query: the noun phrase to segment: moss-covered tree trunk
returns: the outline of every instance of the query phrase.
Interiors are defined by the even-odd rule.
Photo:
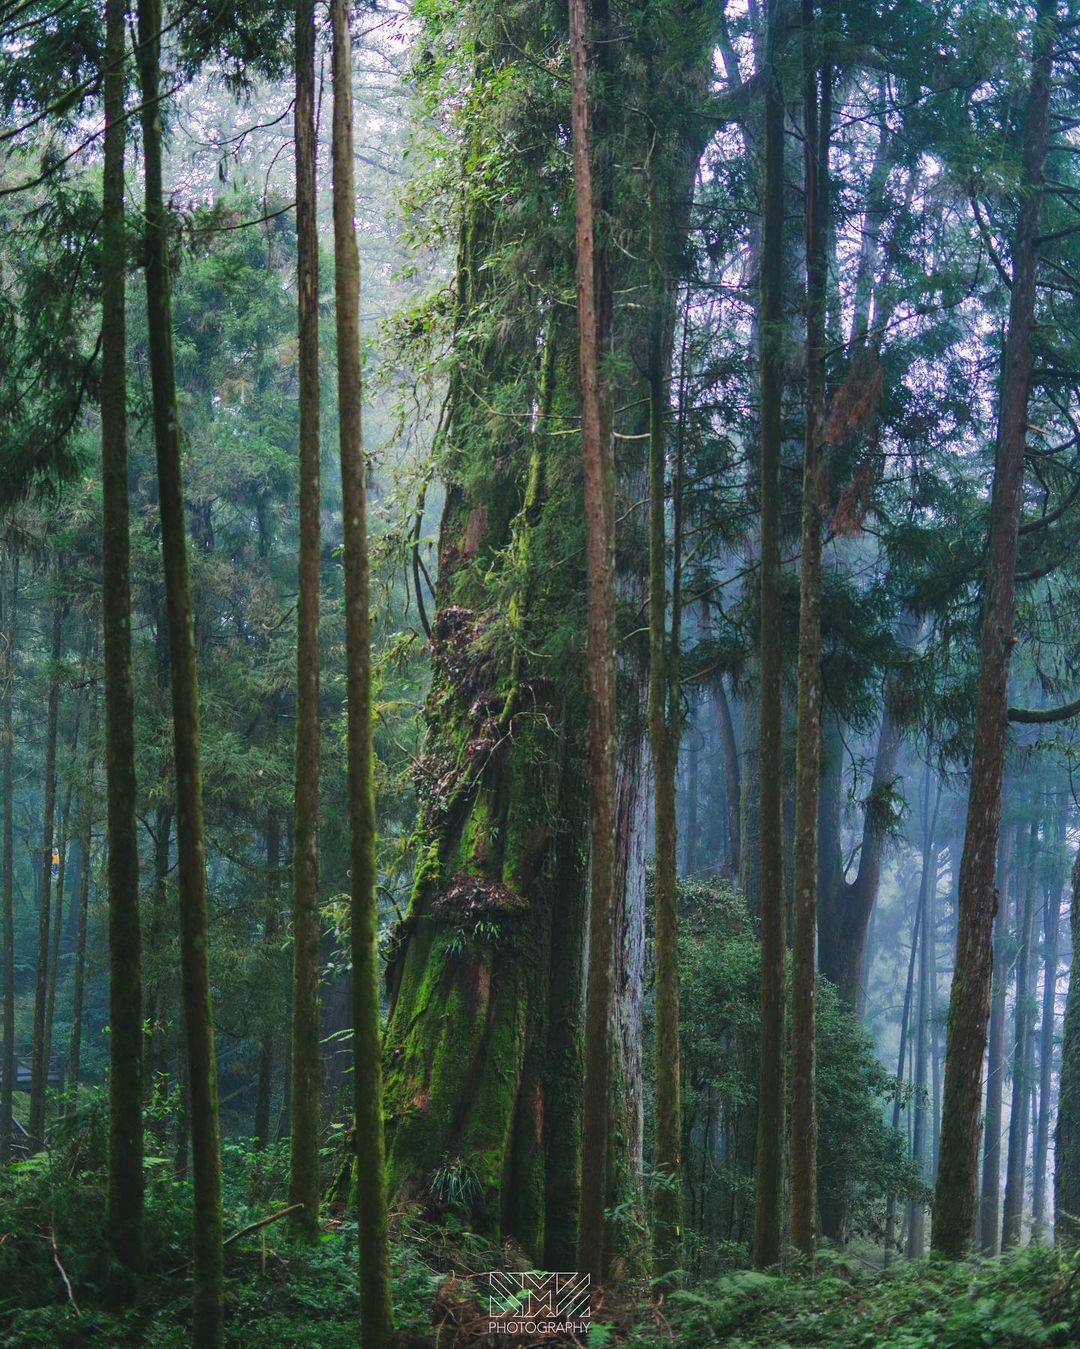
[[[964,852],[961,864],[955,970],[950,1003],[939,1169],[935,1191],[933,1247],[939,1254],[956,1258],[964,1254],[974,1238],[980,1134],[980,1096],[992,977],[992,931],[995,911],[994,868],[999,831],[1007,717],[1007,684],[1013,646],[1014,593],[1033,352],[1038,238],[1049,119],[1050,90],[1057,11],[1057,0],[1038,0],[1033,41],[1032,74],[1025,115],[1019,213],[1012,255],[1013,275],[1003,364],[982,624],[979,683]]]
[[[392,1333],[383,1107],[378,954],[378,927],[370,612],[365,478],[367,471],[362,432],[359,310],[360,272],[354,217],[355,209],[352,68],[348,0],[332,0],[333,133],[332,142],[336,322],[345,594],[347,740],[347,783],[350,834],[354,1092],[360,1270],[360,1334],[363,1345],[384,1349]]]
[[[0,883],[0,900],[2,906],[3,978],[4,984],[3,1017],[3,1060],[0,1064],[0,1165],[10,1160],[12,1131],[15,1062],[14,1051],[15,1021],[14,852],[14,823],[13,720],[14,674],[19,565],[17,549],[9,543],[5,549],[5,563],[2,580],[3,636],[2,664],[0,670],[0,805],[3,811],[2,840],[2,879]]]
[[[214,1039],[209,972],[209,931],[205,863],[198,685],[182,479],[181,448],[173,354],[168,235],[169,226],[162,181],[162,106],[160,96],[161,0],[139,0],[138,27],[145,176],[145,266],[153,421],[169,640],[174,742],[182,1000],[187,1051],[187,1085],[192,1147],[194,1206],[193,1335],[201,1349],[223,1342],[223,1278],[220,1143]]]
[[[52,864],[55,825],[56,765],[60,695],[60,667],[63,615],[62,602],[57,598],[53,602],[48,706],[45,732],[43,825],[40,867],[38,942],[33,1017],[33,1029],[29,1129],[31,1145],[35,1150],[45,1145],[45,1114],[49,1064],[46,1043],[47,998],[52,884]]]
[[[70,1027],[66,1087],[66,1112],[71,1115],[76,1110],[81,1062],[82,1029],[85,988],[87,927],[91,873],[91,852],[95,802],[93,776],[96,717],[92,711],[83,787],[80,798],[78,843],[80,860],[78,891],[74,902],[75,922]]]
[[[1055,1213],[1055,1240],[1073,1249],[1080,1246],[1080,980],[1071,975],[1063,1025],[1057,1120],[1055,1135],[1054,1205]],[[1072,867],[1070,925],[1073,952],[1080,950],[1080,855]]]
[[[994,966],[989,1019],[982,1173],[979,1203],[979,1245],[984,1254],[993,1255],[998,1252],[1001,1232],[1001,1168],[1002,1116],[1006,1028],[1005,1005],[1009,976],[1005,955],[1008,942],[1008,922],[1013,830],[1007,829],[1000,840],[997,876],[998,905],[994,923]]]
[[[303,1204],[294,1224],[312,1240],[317,1232],[319,1192],[319,1109],[321,1070],[319,994],[319,856],[320,739],[319,636],[320,590],[320,465],[318,331],[318,252],[315,169],[315,14],[313,0],[297,0],[295,36],[295,151],[297,254],[299,427],[299,525],[296,725],[293,843],[293,952],[289,1204]]]
[[[784,93],[782,84],[783,8],[779,0],[769,0],[766,9],[763,222],[759,332],[760,340],[760,802],[761,980],[761,1028],[755,1180],[754,1266],[761,1268],[776,1264],[781,1257],[785,1121],[785,944],[786,910],[783,875],[781,647],[780,466],[782,434],[781,409],[783,386]]]

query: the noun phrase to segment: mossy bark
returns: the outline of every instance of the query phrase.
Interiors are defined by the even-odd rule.
[[[173,346],[167,213],[163,194],[162,107],[160,98],[161,0],[140,0],[138,7],[139,62],[145,171],[145,267],[150,365],[162,549],[168,622],[174,742],[182,1000],[187,1051],[187,1083],[192,1146],[194,1209],[193,1337],[200,1349],[224,1342],[221,1180],[217,1080],[209,970],[209,932],[205,861],[198,687],[192,599],[189,573]]]
[[[14,971],[15,966],[14,911],[14,804],[13,743],[14,658],[15,650],[19,565],[17,551],[9,544],[5,550],[5,565],[3,573],[3,643],[0,694],[0,789],[2,793],[3,824],[2,843],[2,927],[4,998],[3,1003],[3,1060],[0,1064],[0,1165],[10,1160],[13,1115],[15,1011]]]
[[[321,563],[318,311],[318,249],[315,170],[315,16],[313,0],[299,0],[296,9],[295,46],[295,163],[297,214],[298,370],[299,396],[299,525],[295,787],[293,825],[293,943],[289,1202],[303,1205],[293,1222],[311,1240],[318,1231],[321,1049],[319,982],[319,869],[320,727],[319,633]]]

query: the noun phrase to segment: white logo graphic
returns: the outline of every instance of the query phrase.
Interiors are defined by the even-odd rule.
[[[586,1273],[537,1271],[515,1272],[491,1271],[489,1275],[489,1330],[510,1334],[521,1333],[548,1336],[587,1333],[590,1316],[590,1278]]]

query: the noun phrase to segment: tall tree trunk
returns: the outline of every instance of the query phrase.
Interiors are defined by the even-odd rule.
[[[118,1261],[137,1271],[142,1262],[143,1214],[142,1031],[141,951],[134,731],[134,700],[131,655],[131,608],[126,387],[126,272],[124,174],[126,72],[124,51],[127,7],[123,0],[106,0],[105,134],[102,245],[102,592],[107,823],[107,880],[109,927],[110,1103],[108,1198],[109,1237]]]
[[[209,971],[208,903],[206,886],[197,671],[187,547],[173,351],[167,216],[162,185],[162,111],[160,91],[161,0],[139,0],[138,27],[145,171],[146,277],[149,346],[162,547],[168,620],[174,737],[182,999],[186,1040],[194,1190],[193,1334],[199,1347],[217,1345],[223,1342],[223,1287],[220,1143],[214,1037]]]
[[[654,1168],[659,1181],[654,1188],[654,1276],[666,1280],[681,1268],[682,1183],[681,1166],[682,1119],[681,1112],[678,938],[676,784],[679,735],[679,649],[681,588],[680,584],[681,450],[676,455],[674,555],[670,640],[667,627],[666,462],[668,424],[668,354],[671,348],[670,287],[658,195],[656,160],[650,163],[651,254],[654,273],[649,357],[649,730],[654,786],[655,870],[655,1123]]]
[[[45,741],[43,831],[39,895],[39,927],[33,1022],[33,1034],[29,1129],[32,1145],[36,1150],[44,1145],[45,1111],[49,1064],[45,1039],[51,905],[52,861],[54,838],[56,779],[56,759],[60,695],[59,672],[63,615],[61,600],[55,599],[53,609],[50,654],[51,666]]]
[[[1073,978],[1071,972],[1063,1024],[1057,1119],[1055,1133],[1054,1208],[1056,1241],[1071,1248],[1080,1247],[1080,978]],[[1070,923],[1074,967],[1076,951],[1080,951],[1080,854],[1072,866]]]
[[[1001,791],[1007,723],[1007,684],[1013,644],[1014,588],[1033,353],[1032,344],[1036,291],[1036,256],[1046,150],[1057,0],[1038,0],[1031,85],[1026,114],[1018,223],[1013,251],[1013,274],[1000,403],[981,642],[979,684],[964,852],[961,865],[956,960],[950,1003],[939,1171],[935,1190],[933,1247],[940,1254],[956,1258],[964,1254],[974,1238],[980,1133],[980,1092],[992,977],[992,931],[995,907],[994,870],[1001,811]]]
[[[10,1160],[11,1150],[15,1064],[14,1047],[15,1021],[14,856],[13,718],[14,674],[19,565],[18,552],[12,544],[7,546],[3,578],[6,587],[1,600],[3,611],[3,656],[0,691],[0,770],[3,818],[2,848],[3,966],[4,991],[3,1014],[3,1060],[0,1064],[0,1165]]]
[[[1060,913],[1067,864],[1066,839],[1069,797],[1062,793],[1056,824],[1054,870],[1046,892],[1043,919],[1043,992],[1039,1040],[1039,1107],[1035,1137],[1033,1167],[1032,1233],[1035,1240],[1043,1237],[1046,1224],[1046,1185],[1051,1113],[1053,1106],[1053,1076]]]
[[[938,1026],[938,957],[937,953],[938,931],[937,877],[928,895],[928,906],[926,918],[926,938],[928,947],[929,973],[928,1005],[931,1082],[929,1126],[929,1171],[928,1180],[931,1187],[936,1177],[941,1085],[941,1071]]]
[[[814,0],[803,0],[804,160],[807,293],[806,382],[801,551],[794,847],[794,891],[792,975],[791,1239],[795,1248],[814,1261],[817,1231],[816,986],[820,779],[821,775],[822,625],[821,529],[825,504],[824,445],[827,250],[829,207],[829,151],[832,115],[832,68],[815,27]]]
[[[318,248],[315,169],[315,13],[313,0],[297,0],[295,36],[295,152],[299,359],[299,468],[300,472],[296,721],[293,886],[293,958],[290,1111],[291,1118],[289,1201],[303,1206],[294,1223],[312,1240],[317,1232],[320,1185],[319,1154],[321,1060],[319,994],[319,835],[320,743],[319,628],[321,568],[318,325]]]
[[[1006,828],[1000,840],[998,863],[998,894],[993,936],[994,958],[988,1037],[989,1049],[986,1076],[986,1096],[981,1190],[979,1202],[979,1246],[984,1253],[993,1255],[998,1253],[1001,1231],[1001,1146],[1003,1130],[1003,1089],[1005,1070],[1005,1004],[1010,970],[1005,958],[1008,936],[1009,889],[1013,831]]]
[[[257,1070],[256,1100],[254,1114],[254,1135],[256,1151],[264,1150],[269,1141],[271,1102],[275,1053],[275,1032],[277,1017],[275,1009],[270,1015],[262,1031]],[[267,814],[265,838],[266,848],[266,896],[267,910],[264,931],[264,942],[270,949],[271,961],[279,927],[280,880],[280,820],[275,809],[271,808]]]
[[[1028,1123],[1030,1106],[1030,1059],[1032,1008],[1030,984],[1033,969],[1032,946],[1038,852],[1038,820],[1033,820],[1022,879],[1023,899],[1017,933],[1018,938],[1012,1085],[1006,1176],[1002,1222],[1002,1249],[1018,1244],[1021,1237],[1025,1185]]]
[[[598,305],[598,287],[605,283],[595,266],[585,0],[569,0],[572,83],[572,115],[580,386],[585,497],[587,604],[588,771],[591,839],[589,948],[586,1014],[581,1200],[578,1242],[578,1271],[599,1281],[604,1273],[604,1248],[610,1037],[613,973],[614,788],[615,680],[613,462],[599,354],[608,347],[607,334],[600,329],[607,305]]]
[[[359,309],[360,271],[354,220],[355,207],[352,67],[348,0],[332,0],[333,74],[333,202],[340,459],[341,463],[347,669],[347,777],[350,832],[355,1134],[360,1255],[360,1334],[365,1347],[384,1349],[392,1334],[381,1053],[375,801],[372,725],[371,643],[365,477],[367,470],[362,431]]]
[[[785,899],[783,879],[781,656],[780,459],[782,434],[783,350],[784,95],[782,81],[783,8],[779,0],[768,0],[765,63],[763,226],[759,330],[760,390],[760,805],[761,975],[761,1026],[755,1180],[754,1264],[758,1269],[776,1264],[781,1258],[785,1115]]]
[[[68,879],[67,860],[70,843],[70,825],[73,782],[70,777],[65,787],[64,800],[60,815],[60,826],[58,834],[59,858],[55,889],[55,900],[50,937],[51,947],[50,951],[44,1034],[44,1051],[46,1062],[51,1061],[52,1053],[56,999],[59,974],[60,951],[64,913],[64,898]],[[78,716],[71,748],[73,757],[77,751],[78,734]]]

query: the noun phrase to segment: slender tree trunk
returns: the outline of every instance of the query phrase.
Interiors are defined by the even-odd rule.
[[[382,1085],[375,842],[376,832],[372,721],[369,591],[365,482],[366,466],[362,432],[359,312],[360,272],[354,220],[355,207],[352,69],[347,0],[332,0],[333,70],[333,201],[339,420],[344,551],[348,729],[347,774],[351,844],[351,908],[354,1038],[355,1134],[360,1245],[360,1314],[362,1343],[372,1349],[385,1349],[392,1332]]]
[[[777,1264],[781,1258],[785,1115],[785,899],[783,877],[781,656],[779,615],[781,606],[780,499],[781,403],[784,377],[782,343],[783,315],[784,105],[781,69],[783,10],[779,0],[768,0],[765,67],[763,228],[759,330],[761,454],[760,483],[761,578],[760,583],[760,770],[761,1036],[758,1093],[753,1261],[757,1269]]]
[[[44,1034],[44,1052],[46,1063],[51,1062],[55,1012],[64,911],[64,897],[67,884],[67,860],[70,843],[70,827],[73,781],[69,779],[65,787],[64,800],[61,812],[58,838],[59,860],[55,889],[55,900],[50,939],[51,943]],[[77,717],[72,747],[72,756],[77,752],[78,732],[78,721]]]
[[[832,71],[828,56],[820,52],[813,0],[802,0],[803,33],[805,208],[807,287],[807,368],[802,511],[794,847],[794,894],[792,971],[791,1239],[793,1246],[812,1261],[817,1249],[816,983],[820,780],[821,774],[822,626],[821,528],[825,503],[824,448],[826,307]]]
[[[321,566],[318,329],[318,250],[315,172],[315,17],[313,0],[297,0],[295,40],[295,167],[296,185],[299,363],[299,453],[300,457],[299,550],[293,889],[293,966],[291,1072],[290,1203],[304,1205],[294,1222],[312,1240],[318,1228],[321,1052],[319,998],[319,841],[320,745],[319,628]]]
[[[915,972],[924,911],[926,873],[925,866],[920,881],[920,887],[912,931],[912,941],[901,1016],[896,1089],[892,1114],[892,1127],[894,1131],[899,1129],[902,1104],[902,1085],[908,1048],[908,1040]],[[896,1200],[894,1195],[888,1195],[886,1207],[884,1243],[884,1265],[889,1265],[896,1242],[895,1220]]]
[[[139,0],[138,27],[145,171],[146,275],[149,346],[162,546],[168,620],[174,736],[182,999],[186,1040],[194,1190],[193,1336],[200,1349],[223,1343],[223,1284],[220,1144],[214,1035],[209,974],[209,933],[205,862],[197,671],[181,470],[181,453],[173,355],[167,215],[162,186],[162,113],[160,93],[161,0]]]
[[[80,854],[79,888],[75,905],[76,925],[73,961],[72,1004],[67,1073],[67,1113],[71,1114],[76,1110],[80,1069],[86,957],[86,939],[90,886],[92,834],[94,810],[93,767],[94,741],[95,737],[93,723],[88,738],[88,752],[80,810],[79,850]]]
[[[1001,792],[1007,723],[1007,683],[1013,643],[1014,588],[1033,353],[1032,344],[1036,291],[1036,254],[1041,208],[1057,9],[1057,0],[1039,0],[1036,12],[1032,76],[1026,116],[1019,216],[1013,251],[1013,274],[1000,403],[986,582],[984,592],[979,684],[964,852],[961,867],[956,958],[949,1017],[939,1171],[935,1193],[933,1247],[940,1254],[956,1258],[964,1254],[974,1238],[980,1133],[980,1092],[992,977],[992,931],[995,907],[994,866],[1001,812]]]
[[[929,818],[930,771],[928,766],[924,790],[923,820],[925,835],[923,855],[923,874],[921,883],[922,937],[919,947],[919,994],[916,1012],[915,1057],[913,1113],[912,1156],[922,1179],[926,1180],[928,1171],[927,1109],[928,1019],[930,996],[929,984],[933,976],[933,936],[931,922],[938,876],[935,832],[941,797],[941,783],[937,787],[933,818]],[[924,1253],[925,1231],[925,1208],[920,1201],[913,1201],[908,1204],[907,1256],[919,1259]]]
[[[591,870],[580,1220],[578,1239],[578,1270],[599,1282],[604,1272],[604,1225],[613,968],[614,788],[615,687],[613,466],[611,446],[602,405],[606,397],[598,355],[607,345],[598,317],[597,288],[603,279],[595,270],[592,171],[590,140],[585,0],[569,0],[572,83],[572,119],[582,440],[585,488],[587,603],[588,765],[591,838]]]
[[[259,1151],[264,1150],[269,1140],[271,1101],[275,1055],[275,1030],[278,1015],[272,1013],[263,1031],[258,1061],[254,1127],[255,1148]],[[266,892],[267,910],[264,932],[265,944],[271,948],[271,958],[279,927],[280,875],[280,821],[276,811],[272,807],[267,813],[266,834]]]
[[[121,1263],[138,1271],[143,1255],[142,990],[134,729],[134,700],[131,655],[131,608],[126,389],[126,276],[124,172],[126,74],[124,56],[127,7],[123,0],[106,0],[105,134],[102,245],[102,472],[103,494],[102,566],[109,955],[110,1024],[108,1225],[112,1249]]]
[[[728,865],[733,878],[740,875],[740,812],[741,792],[739,756],[729,701],[721,679],[716,685],[716,703],[720,743],[724,775],[728,841]]]
[[[654,1188],[654,1275],[667,1280],[682,1267],[681,1248],[682,1201],[681,1152],[682,1137],[679,1005],[676,784],[679,734],[680,534],[682,467],[676,467],[674,548],[675,552],[670,641],[667,628],[666,503],[666,463],[668,408],[667,354],[671,348],[670,291],[665,262],[655,163],[650,166],[651,249],[654,273],[653,311],[649,349],[649,734],[654,780],[655,870],[655,1129],[654,1166],[659,1182]]]
[[[63,613],[62,605],[57,598],[52,609],[51,667],[46,732],[44,771],[44,815],[39,897],[39,927],[33,1022],[33,1034],[29,1130],[33,1148],[38,1149],[44,1145],[46,1096],[48,1080],[48,1056],[45,1042],[53,850],[56,784],[56,758],[60,696],[59,675]]]
[[[18,551],[9,544],[3,578],[7,585],[3,598],[3,651],[0,723],[0,775],[2,783],[3,835],[2,877],[4,990],[3,1015],[3,1061],[0,1065],[0,1165],[10,1160],[11,1150],[15,1064],[14,1047],[15,1028],[14,856],[13,719],[14,673],[19,565]]]
[[[1080,1246],[1080,978],[1073,978],[1071,971],[1063,1025],[1055,1146],[1054,1201],[1055,1238],[1058,1243],[1073,1248]],[[1080,855],[1072,866],[1070,924],[1074,969],[1076,964],[1076,952],[1080,950]]]
[[[986,1079],[986,1096],[981,1190],[979,1204],[979,1246],[985,1254],[993,1255],[998,1252],[1001,1232],[1000,1198],[1001,1194],[1001,1145],[1003,1129],[1003,1095],[1005,1052],[1005,1004],[1010,970],[1005,960],[1008,932],[1009,890],[1013,832],[1007,829],[1001,837],[998,861],[998,904],[994,924],[994,963],[988,1035],[989,1048]]]
[[[1028,1123],[1030,1104],[1030,1058],[1032,1007],[1030,984],[1033,969],[1032,946],[1039,824],[1036,819],[1032,824],[1023,876],[1023,899],[1017,935],[1018,939],[1012,1089],[1005,1189],[1002,1222],[1002,1249],[1018,1244],[1021,1237],[1025,1183]]]
[[[1046,893],[1043,920],[1043,993],[1039,1040],[1039,1106],[1035,1138],[1033,1168],[1032,1234],[1035,1240],[1044,1236],[1046,1224],[1046,1185],[1051,1115],[1053,1104],[1053,1075],[1060,912],[1065,879],[1068,811],[1068,796],[1062,795],[1057,820],[1055,869]]]
[[[931,1089],[929,1127],[929,1182],[931,1187],[936,1177],[941,1084],[941,1071],[938,1026],[938,966],[937,947],[938,925],[937,887],[936,879],[928,894],[928,906],[926,918],[926,939],[928,950],[929,972],[928,1004]]]

